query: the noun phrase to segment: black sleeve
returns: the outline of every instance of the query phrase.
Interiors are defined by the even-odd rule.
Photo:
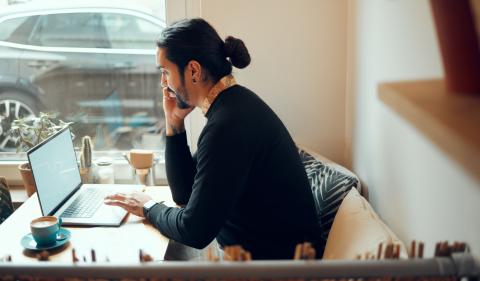
[[[206,131],[199,143],[197,155],[198,159],[197,170],[190,199],[184,208],[174,208],[168,207],[163,204],[159,204],[152,208],[148,215],[148,219],[166,236],[186,245],[200,249],[208,245],[216,236],[225,222],[244,188],[251,164],[252,152],[247,150],[240,137],[233,134],[231,129],[223,128],[224,129]]]
[[[191,154],[187,143],[186,132],[183,133],[166,137],[166,148],[165,152],[166,172],[167,178],[172,194],[173,200],[179,205],[186,205],[191,195],[193,182],[196,171],[196,159]]]

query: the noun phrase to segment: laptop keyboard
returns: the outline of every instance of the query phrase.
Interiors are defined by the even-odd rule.
[[[79,195],[61,215],[61,217],[68,218],[89,218],[93,216],[103,203],[106,192],[100,189],[84,189]]]

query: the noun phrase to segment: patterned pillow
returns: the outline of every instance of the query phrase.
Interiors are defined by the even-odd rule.
[[[5,178],[1,177],[0,178],[0,224],[2,224],[13,212],[13,207],[11,198],[7,183]]]
[[[317,217],[322,230],[321,239],[325,246],[332,224],[338,209],[344,197],[345,197],[352,187],[355,187],[360,193],[360,181],[354,174],[343,168],[335,164],[324,163],[322,162],[300,148],[299,153],[307,174],[314,198],[317,213]]]

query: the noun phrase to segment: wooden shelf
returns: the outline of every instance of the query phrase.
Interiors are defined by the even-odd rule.
[[[447,93],[444,80],[425,80],[423,81],[415,81],[379,84],[379,96],[381,100],[410,122],[448,154],[457,161],[476,178],[480,180],[480,95],[463,95]]]

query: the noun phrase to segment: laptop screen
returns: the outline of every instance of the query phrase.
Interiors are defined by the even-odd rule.
[[[64,200],[75,189],[80,186],[81,180],[79,170],[77,165],[77,161],[69,128],[66,128],[61,131],[46,141],[32,149],[28,152],[28,156],[34,177],[37,189],[37,193],[42,211],[43,215],[50,215]]]

